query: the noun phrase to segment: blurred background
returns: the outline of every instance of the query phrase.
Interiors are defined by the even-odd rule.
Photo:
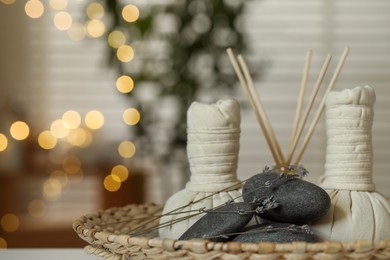
[[[259,127],[233,72],[225,51],[229,47],[247,58],[259,92],[283,150],[287,152],[306,51],[312,49],[313,55],[308,94],[314,84],[326,53],[333,53],[333,61],[325,81],[328,83],[344,47],[351,47],[351,52],[335,88],[339,90],[367,84],[375,88],[377,98],[373,131],[374,155],[374,179],[380,192],[390,198],[389,158],[390,135],[390,2],[385,0],[292,1],[284,0],[182,0],[178,1],[104,0],[0,0],[0,248],[29,247],[76,247],[84,245],[71,228],[73,220],[79,216],[105,208],[135,203],[162,203],[175,192],[183,188],[190,175],[186,153],[186,110],[192,101],[212,102],[224,98],[236,98],[241,104],[242,127],[238,177],[243,180],[260,171],[273,160]],[[316,182],[323,172],[326,142],[323,117],[301,162],[310,172],[308,180]]]

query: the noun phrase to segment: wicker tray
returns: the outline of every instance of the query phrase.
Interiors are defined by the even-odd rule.
[[[146,223],[145,228],[150,228],[157,224],[158,218],[151,222],[150,217],[159,215],[162,209],[162,205],[150,204],[138,205],[133,204],[120,208],[112,208],[92,214],[83,216],[74,221],[73,228],[81,238],[90,244],[84,248],[87,253],[110,259],[390,259],[390,239],[385,241],[357,241],[350,243],[343,243],[332,241],[326,241],[322,243],[295,242],[291,243],[251,243],[229,242],[223,243],[204,240],[193,240],[185,241],[157,238],[157,231],[148,237],[132,237],[127,234],[135,227]]]

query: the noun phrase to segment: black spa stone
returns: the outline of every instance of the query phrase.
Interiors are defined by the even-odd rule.
[[[278,243],[287,243],[299,241],[310,242],[320,242],[321,240],[310,230],[309,226],[298,226],[293,224],[283,223],[269,223],[265,224],[257,225],[248,227],[240,234],[236,236],[233,240],[234,241],[245,243],[271,242]]]
[[[196,238],[209,239],[210,241],[221,242],[227,241],[230,237],[223,234],[239,232],[246,226],[253,216],[254,205],[249,203],[241,202],[237,203],[232,203],[224,205],[215,209],[207,213],[190,227],[179,239],[182,240],[187,240]]]
[[[243,200],[249,203],[257,200],[260,201],[265,198],[273,196],[273,200],[280,204],[275,208],[257,214],[263,218],[278,222],[282,222],[300,224],[305,224],[317,219],[326,214],[330,206],[330,197],[323,189],[316,185],[301,179],[282,176],[276,172],[271,171],[255,175],[248,180],[246,182],[243,188]]]

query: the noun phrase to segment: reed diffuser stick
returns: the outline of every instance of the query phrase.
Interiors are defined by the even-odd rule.
[[[329,92],[331,91],[335,84],[347,57],[349,52],[349,48],[345,48],[338,64],[331,80],[329,84],[317,111],[316,115],[305,137],[301,147],[298,153],[294,163],[295,165],[299,164],[299,163],[308,144],[318,122],[324,109],[325,105],[326,98]]]
[[[277,153],[276,152],[273,144],[269,136],[269,134],[261,116],[256,108],[254,101],[251,95],[246,81],[241,71],[238,63],[232,50],[229,48],[227,51],[228,56],[237,76],[246,94],[253,111],[254,111],[255,115],[260,126],[267,143],[270,149],[275,162],[278,166],[280,163]]]
[[[260,114],[263,119],[266,129],[270,136],[273,147],[275,147],[277,152],[279,161],[280,163],[284,164],[285,160],[282,151],[278,142],[274,131],[272,127],[268,116],[262,103],[260,99],[257,91],[254,85],[253,80],[249,72],[249,70],[247,64],[242,56],[243,55],[238,55],[238,59],[239,65],[240,65],[248,84],[249,90],[254,101],[256,107]]]
[[[311,64],[312,51],[310,48],[307,52],[305,60],[304,70],[303,71],[300,89],[300,92],[298,100],[297,105],[294,121],[291,135],[290,140],[290,147],[291,147],[294,141],[295,137],[297,133],[298,127],[301,117],[303,103],[306,90],[308,77]]]
[[[301,136],[311,110],[318,93],[320,87],[323,81],[325,75],[329,66],[331,59],[331,55],[328,54],[324,61],[323,65],[321,69],[314,88],[309,101],[306,107],[303,119],[300,124],[297,132],[295,136],[294,135],[294,140],[292,144],[289,149],[286,163],[288,166],[291,162],[292,158],[297,146],[299,139]]]

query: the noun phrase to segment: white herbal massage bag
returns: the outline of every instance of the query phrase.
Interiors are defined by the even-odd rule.
[[[325,240],[334,240],[344,242],[349,242],[359,240],[384,240],[390,238],[390,207],[388,201],[380,194],[375,191],[375,186],[372,179],[372,160],[373,160],[371,131],[374,113],[373,106],[375,102],[375,92],[371,87],[367,86],[329,93],[326,102],[326,122],[327,142],[325,171],[321,186],[327,191],[331,199],[331,208],[326,216],[313,225],[313,228],[320,237]]]
[[[191,177],[185,188],[172,196],[168,199],[163,210],[163,215],[160,219],[160,225],[169,224],[159,229],[160,237],[167,238],[177,239],[204,214],[199,214],[195,217],[187,218],[191,215],[198,213],[200,209],[211,209],[233,199],[236,202],[242,201],[241,196],[241,183],[237,178],[237,168],[239,147],[240,129],[240,110],[239,103],[235,100],[230,99],[228,100],[221,100],[216,103],[211,105],[194,102],[187,111],[187,133],[188,137],[187,146],[187,154],[190,165]],[[176,222],[175,221],[185,217],[185,220]]]

